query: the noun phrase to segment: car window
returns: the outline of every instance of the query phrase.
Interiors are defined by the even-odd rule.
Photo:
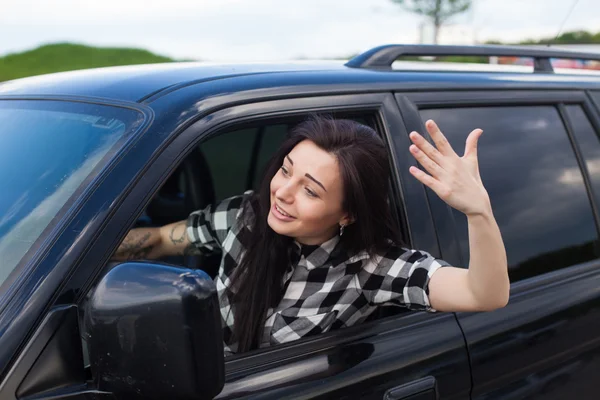
[[[481,176],[490,196],[495,216],[500,227],[507,251],[511,282],[515,281],[596,258],[594,243],[597,239],[596,229],[589,199],[578,163],[557,109],[551,106],[531,106],[527,107],[481,107],[430,109],[421,110],[422,120],[435,119],[459,155],[463,154],[466,137],[477,126],[485,131],[479,142],[478,152]],[[469,261],[468,248],[467,221],[464,215],[454,209],[445,213],[434,213],[437,226],[451,225],[457,236],[460,258],[464,264]],[[439,210],[441,200],[431,194],[430,198]]]
[[[288,120],[264,121],[260,125],[254,124],[250,127],[235,127],[217,134],[206,139],[199,146],[206,159],[210,169],[215,190],[215,201],[218,202],[228,197],[238,195],[249,189],[257,189],[261,182],[265,168],[269,160],[285,139],[290,130],[307,116],[297,116]],[[347,118],[368,125],[377,130],[376,118],[372,115],[354,113],[350,115],[336,115],[335,118]],[[380,318],[406,313],[408,309],[401,307],[382,307],[380,311],[372,314],[368,321]],[[217,265],[208,266],[206,259],[201,267],[213,277],[217,272]],[[221,183],[221,179],[228,182]],[[215,258],[214,262],[221,262]]]
[[[566,108],[576,141],[584,159],[586,164],[595,197],[596,204],[600,205],[600,141],[597,133],[594,129],[588,117],[580,105],[568,105]]]
[[[0,104],[0,185],[2,192],[0,200],[0,285],[4,282],[47,227],[51,225],[60,210],[70,202],[71,197],[117,141],[137,128],[144,119],[142,114],[133,110],[107,106],[59,101],[22,101],[2,100]]]

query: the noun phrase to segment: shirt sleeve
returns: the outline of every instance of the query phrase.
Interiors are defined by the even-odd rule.
[[[200,251],[204,253],[210,253],[217,250],[221,250],[223,242],[240,216],[244,206],[252,193],[250,190],[242,195],[231,197],[220,202],[209,206],[202,210],[195,211],[190,214],[187,220],[187,234],[190,241]]]
[[[389,250],[379,259],[372,275],[366,283],[371,287],[371,303],[378,305],[384,305],[388,304],[404,306],[413,310],[422,310],[430,312],[437,311],[432,308],[429,299],[429,282],[431,277],[440,267],[449,266],[447,262],[437,259],[425,251],[408,249],[395,247]]]

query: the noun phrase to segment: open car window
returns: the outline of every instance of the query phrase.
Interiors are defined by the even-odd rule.
[[[276,150],[280,146],[294,126],[305,119],[308,115],[299,115],[291,118],[267,120],[231,126],[206,138],[187,156],[157,192],[144,213],[138,220],[136,226],[141,227],[155,227],[183,220],[192,212],[249,190],[256,190],[261,182],[266,165]],[[160,261],[192,269],[200,269],[209,274],[213,279],[217,276],[221,262],[221,253],[211,254],[175,256],[164,257]],[[373,112],[342,115],[334,115],[334,117],[352,119],[379,130],[377,116]],[[368,321],[407,312],[406,308],[389,306],[381,308],[370,316]],[[230,356],[235,359],[245,354]]]

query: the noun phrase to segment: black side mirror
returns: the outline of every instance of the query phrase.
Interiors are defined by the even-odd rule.
[[[174,267],[162,264],[141,262],[128,262],[116,266],[104,276],[86,305],[83,332],[89,352],[91,370],[99,390],[112,393],[119,399],[145,398],[150,399],[203,399],[212,398],[220,392],[224,384],[224,363],[222,331],[216,287],[209,276],[201,271]]]

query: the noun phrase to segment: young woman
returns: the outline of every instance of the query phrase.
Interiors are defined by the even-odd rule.
[[[428,173],[414,167],[409,170],[415,178],[430,188],[449,205],[466,214],[468,220],[470,255],[469,269],[455,268],[425,252],[402,247],[388,204],[389,164],[384,144],[373,129],[352,121],[315,117],[295,127],[289,138],[272,158],[258,193],[249,192],[191,214],[187,220],[156,228],[133,229],[114,255],[116,259],[151,258],[192,252],[221,251],[222,259],[216,282],[219,295],[226,353],[233,353],[285,342],[362,322],[381,304],[394,304],[427,311],[469,311],[492,310],[506,305],[509,295],[509,283],[504,245],[478,170],[477,143],[482,131],[476,128],[468,137],[464,156],[458,156],[434,122],[428,121],[426,126],[434,142],[434,147],[416,132],[411,132],[411,152]]]

